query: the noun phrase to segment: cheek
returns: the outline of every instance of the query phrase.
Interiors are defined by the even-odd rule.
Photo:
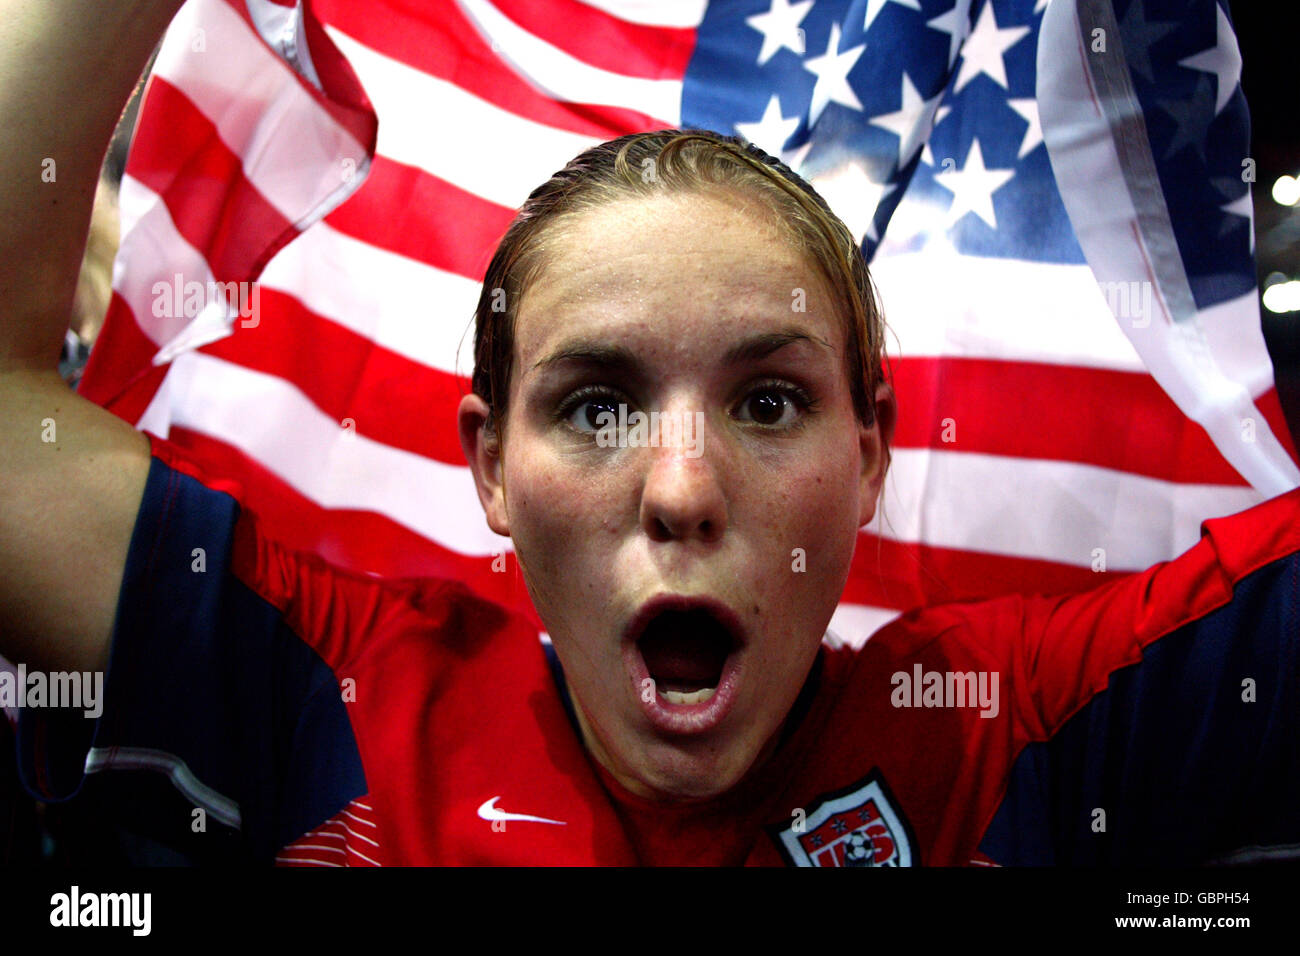
[[[577,466],[543,450],[524,447],[518,447],[505,453],[506,503],[512,542],[528,585],[540,613],[560,611],[585,591],[599,593],[605,586],[600,575],[607,564],[600,556],[613,539],[614,490],[612,482],[594,481]]]

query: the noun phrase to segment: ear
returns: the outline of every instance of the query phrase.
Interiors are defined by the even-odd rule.
[[[478,395],[471,393],[462,398],[458,411],[458,429],[461,446],[472,473],[480,502],[485,512],[489,527],[498,534],[508,537],[509,531],[499,434],[494,426],[489,425],[489,409],[487,403]]]
[[[891,385],[881,382],[876,391],[875,398],[876,414],[874,423],[870,426],[860,426],[860,445],[862,468],[860,491],[861,508],[858,527],[866,525],[874,516],[890,461],[897,411],[896,401]]]

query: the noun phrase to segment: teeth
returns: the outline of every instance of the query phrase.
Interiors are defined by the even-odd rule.
[[[683,692],[668,690],[658,690],[659,695],[672,704],[695,704],[707,701],[715,694],[717,688],[704,688],[695,692]]]

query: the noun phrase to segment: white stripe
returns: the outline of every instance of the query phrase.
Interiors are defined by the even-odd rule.
[[[580,0],[586,5],[600,10],[620,19],[644,25],[677,28],[696,28],[702,20],[707,6],[707,0]]]
[[[454,374],[470,375],[473,365],[473,318],[480,291],[479,283],[378,248],[344,234],[320,222],[285,247],[267,265],[260,280],[263,287],[290,294],[309,309],[409,359]]]
[[[1086,265],[1038,263],[958,255],[937,241],[921,252],[879,258],[870,265],[888,327],[885,346],[888,355],[908,358],[946,356],[1063,364],[1128,371],[1144,371],[1142,361],[1110,313],[1092,272]]]
[[[172,424],[212,436],[235,447],[261,463],[305,497],[326,508],[373,510],[448,548],[469,555],[491,555],[508,547],[508,539],[498,537],[487,527],[468,468],[443,464],[344,430],[289,382],[200,353],[179,355],[137,426],[165,438]]]
[[[371,858],[354,847],[349,845],[348,850],[353,854],[357,856],[376,867],[381,866],[377,861]]]
[[[359,823],[364,825],[368,825],[373,827],[377,827],[376,823],[369,821],[357,816],[346,809],[341,812],[342,814],[347,816]]]
[[[1139,570],[1175,556],[1197,543],[1201,521],[1242,511],[1264,500],[1261,494],[1248,487],[1178,484],[1084,464],[924,449],[896,449],[887,481],[884,506],[866,529],[893,540],[1018,557],[1042,559],[1083,567],[1093,567],[1093,549],[1103,548],[1107,570]]]
[[[321,831],[311,831],[303,835],[300,839],[316,837],[337,839],[346,845],[347,837],[343,834],[330,831]],[[294,844],[299,846],[302,844]]]
[[[454,85],[381,54],[332,27],[326,29],[354,69],[379,117],[377,153],[390,159],[422,169],[465,190],[510,209],[518,208],[536,186],[598,140],[553,128],[508,112]],[[482,148],[466,149],[467,131],[485,131],[490,135],[480,141]]]
[[[831,636],[839,639],[842,644],[857,650],[864,646],[870,638],[882,627],[899,616],[901,612],[897,609],[878,607],[848,603],[840,603],[831,617],[830,626]]]
[[[302,227],[327,213],[361,185],[359,173],[368,161],[365,150],[299,83],[288,66],[266,46],[228,4],[219,0],[200,0],[182,6],[171,26],[152,72],[177,86],[217,128],[221,139],[243,162],[244,175],[281,214]]]
[[[512,68],[542,93],[559,101],[617,106],[638,111],[668,126],[680,124],[682,81],[645,79],[611,72],[590,65],[521,28],[486,0],[457,0],[461,8],[496,52],[509,62]]]
[[[88,774],[110,769],[132,770],[145,769],[157,771],[166,774],[177,789],[195,805],[204,809],[219,821],[233,828],[241,827],[240,807],[236,801],[219,793],[201,782],[180,757],[164,751],[147,748],[122,747],[90,748],[85,759],[84,772]]]
[[[141,329],[150,340],[161,347],[183,335],[194,319],[183,310],[171,308],[153,292],[156,282],[163,282],[171,291],[177,274],[182,277],[182,283],[197,282],[206,290],[214,277],[203,254],[188,243],[177,230],[165,203],[159,195],[127,174],[122,178],[119,194],[123,238],[114,266],[113,287],[129,305]],[[155,315],[155,299],[160,307]]]
[[[1257,292],[1253,289],[1245,295],[1199,310],[1206,342],[1218,365],[1227,376],[1245,386],[1251,396],[1257,397],[1274,386],[1274,371],[1262,330]]]
[[[295,850],[321,850],[327,852],[336,853],[347,856],[344,849],[330,847],[318,844],[307,844],[295,842],[293,845]]]
[[[318,866],[322,866],[342,868],[346,865],[343,864],[301,857],[287,856],[276,856],[276,862],[285,862],[304,863]]]
[[[375,840],[360,834],[353,830],[341,821],[335,821],[349,834],[370,844],[376,847],[380,846],[376,840]],[[346,841],[346,837],[342,837]]]

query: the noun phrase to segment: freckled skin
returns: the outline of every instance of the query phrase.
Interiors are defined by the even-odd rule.
[[[809,671],[847,576],[858,528],[873,515],[893,409],[888,387],[880,389],[878,424],[864,429],[854,413],[844,363],[846,333],[816,270],[755,210],[732,195],[713,193],[630,199],[580,214],[557,231],[545,268],[524,294],[516,323],[515,364],[499,459],[485,450],[480,427],[487,408],[475,395],[461,403],[461,435],[491,527],[512,537],[529,591],[563,664],[590,753],[631,792],[661,800],[704,799],[729,790],[766,757]],[[647,722],[623,657],[623,631],[639,607],[660,594],[712,595],[737,612],[747,631],[738,697],[720,726],[697,736],[667,736]],[[601,448],[560,406],[577,388],[594,385],[611,388],[630,408],[705,415],[699,458],[680,447]],[[638,374],[611,376],[604,370],[538,363],[576,339],[621,345],[637,358]],[[728,348],[756,334],[794,329],[812,338],[738,365],[723,364]],[[811,409],[773,395],[773,383],[793,383],[814,401]],[[775,426],[755,413],[777,403],[782,421]],[[792,289],[806,289],[806,311],[792,311]],[[806,571],[792,571],[792,549],[806,551]]]

